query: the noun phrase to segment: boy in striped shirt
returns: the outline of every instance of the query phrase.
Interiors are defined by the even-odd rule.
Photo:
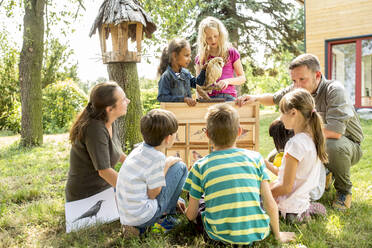
[[[177,221],[169,215],[176,213],[177,202],[187,175],[187,167],[179,158],[173,157],[166,158],[164,153],[166,148],[170,148],[174,143],[178,126],[176,118],[170,111],[159,109],[155,109],[148,112],[141,120],[141,131],[144,142],[132,151],[126,159],[119,172],[116,189],[118,210],[123,230],[124,237],[136,236],[143,232],[146,228],[158,223],[168,231]]]
[[[190,221],[196,220],[198,214],[199,200],[204,193],[206,209],[201,214],[204,229],[211,239],[228,243],[246,245],[256,241],[262,240],[270,234],[270,224],[276,239],[282,242],[288,242],[294,239],[294,233],[288,232],[279,232],[278,207],[272,196],[268,182],[269,178],[265,171],[265,163],[261,155],[257,152],[236,148],[236,138],[240,135],[242,130],[239,125],[239,117],[237,111],[230,104],[218,104],[210,107],[206,115],[207,123],[206,134],[214,146],[214,151],[196,162],[189,173],[184,186],[184,190],[190,192],[189,203],[185,213]],[[264,209],[259,205],[262,196]]]

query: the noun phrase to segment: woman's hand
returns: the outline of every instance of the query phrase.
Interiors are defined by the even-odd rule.
[[[120,157],[119,159],[120,163],[124,163],[124,162],[126,158],[128,156],[123,153]]]
[[[118,174],[113,168],[106,168],[108,169],[98,170],[98,173],[100,177],[101,177],[108,183],[115,188],[116,186],[116,185]]]

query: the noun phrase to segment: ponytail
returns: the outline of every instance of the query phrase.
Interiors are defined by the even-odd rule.
[[[160,77],[165,71],[167,67],[170,63],[170,60],[168,52],[168,47],[164,48],[160,58],[160,64],[158,68],[158,73]]]
[[[313,135],[313,137],[319,159],[324,163],[328,163],[328,154],[326,153],[325,142],[325,138],[322,129],[322,120],[319,114],[315,110],[311,112],[309,120],[309,124],[311,128]]]
[[[83,133],[90,120],[89,115],[89,111],[88,109],[89,103],[82,112],[78,115],[76,120],[73,124],[70,130],[69,139],[72,144],[76,141],[81,141],[83,137]]]

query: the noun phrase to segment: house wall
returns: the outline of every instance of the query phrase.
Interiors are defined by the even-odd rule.
[[[372,34],[372,0],[305,0],[306,24],[306,52],[314,54],[319,58],[321,64],[322,72],[325,73],[324,67],[325,61],[325,40],[334,39]]]

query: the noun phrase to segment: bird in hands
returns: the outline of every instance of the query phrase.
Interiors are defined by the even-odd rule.
[[[84,218],[91,217],[95,216],[96,217],[98,212],[100,211],[101,207],[102,204],[104,200],[98,200],[100,201],[96,201],[98,202],[96,203],[84,213],[79,217],[73,221],[73,223],[79,220]]]
[[[215,82],[221,77],[224,64],[223,58],[219,57],[215,57],[208,61],[208,63],[206,69],[206,77],[205,82],[203,86],[196,85],[196,89],[198,94],[202,99],[206,100],[210,100],[210,98],[207,94],[212,92],[212,90],[221,90],[220,86],[215,85]]]

